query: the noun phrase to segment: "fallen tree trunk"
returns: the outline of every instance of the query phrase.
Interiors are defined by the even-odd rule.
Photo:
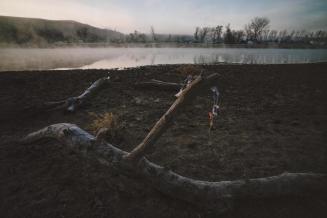
[[[182,85],[182,84],[179,83],[167,82],[162,81],[153,79],[152,80],[145,82],[138,82],[133,85],[137,88],[153,89],[170,90],[175,91],[179,90]]]
[[[24,143],[32,143],[39,140],[47,138],[56,139],[71,149],[81,152],[84,155],[93,156],[101,163],[106,165],[113,164],[120,170],[125,171],[131,171],[142,176],[148,183],[161,192],[174,198],[180,199],[198,205],[207,206],[218,212],[222,212],[232,207],[234,201],[238,199],[255,198],[268,198],[286,196],[313,196],[319,194],[327,194],[327,177],[325,174],[305,173],[286,173],[276,176],[243,180],[212,182],[197,180],[179,175],[163,167],[157,165],[142,157],[135,162],[131,162],[122,158],[128,153],[119,149],[108,143],[96,143],[96,138],[73,124],[61,123],[49,126],[28,135],[21,141]]]
[[[70,97],[65,100],[58,101],[52,102],[47,102],[43,105],[48,109],[46,110],[57,110],[64,109],[70,112],[74,112],[77,108],[81,106],[89,99],[97,93],[101,88],[107,84],[110,78],[111,77],[104,77],[97,80],[88,88],[80,95],[75,97]]]

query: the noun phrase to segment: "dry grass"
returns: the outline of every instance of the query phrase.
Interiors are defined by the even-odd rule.
[[[111,143],[120,143],[123,139],[124,132],[125,130],[125,126],[123,122],[120,119],[118,115],[115,115],[111,112],[107,112],[103,114],[98,114],[91,112],[90,115],[95,118],[94,119],[90,126],[90,130],[95,133],[96,133],[101,129],[106,128],[107,130],[105,133],[105,140]]]

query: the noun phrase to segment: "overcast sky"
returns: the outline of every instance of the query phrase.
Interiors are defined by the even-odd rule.
[[[0,0],[0,15],[40,18],[60,20],[73,20],[84,23],[103,28],[108,28],[127,33],[136,30],[143,32],[150,32],[150,26],[154,26],[156,32],[163,33],[192,34],[196,26],[206,26],[225,25],[229,23],[233,29],[242,29],[247,22],[255,16],[267,16],[271,21],[271,28],[278,30],[288,28],[302,30],[300,29],[315,30],[320,29],[327,30],[327,0],[216,0]]]

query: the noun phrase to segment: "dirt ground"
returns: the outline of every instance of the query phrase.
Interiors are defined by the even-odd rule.
[[[327,173],[327,63],[315,64],[275,65],[187,65],[150,66],[123,70],[95,70],[0,72],[0,217],[181,217],[273,217],[327,217],[327,196],[319,196],[312,198],[284,198],[261,200],[240,200],[236,202],[234,210],[218,216],[212,212],[166,196],[157,191],[140,179],[124,176],[112,168],[103,166],[91,158],[84,158],[54,141],[47,141],[26,145],[21,144],[17,141],[27,134],[53,123],[67,122],[74,123],[89,131],[94,120],[94,113],[100,115],[110,111],[119,117],[119,121],[125,127],[120,136],[113,139],[112,143],[128,152],[141,141],[153,125],[175,100],[175,91],[134,89],[133,83],[153,79],[176,82],[182,81],[188,73],[196,73],[200,71],[207,73],[218,72],[220,76],[217,85],[222,95],[221,112],[215,123],[215,127],[209,140],[208,131],[208,112],[212,106],[212,98],[209,90],[199,95],[189,107],[185,109],[172,126],[159,140],[155,149],[147,156],[151,161],[165,166],[185,176],[211,181],[243,179],[275,175],[285,172],[308,172]],[[76,113],[50,112],[34,109],[46,101],[59,100],[78,95],[94,81],[108,74],[115,80]]]

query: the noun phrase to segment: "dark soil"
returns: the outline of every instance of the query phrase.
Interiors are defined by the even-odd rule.
[[[140,179],[125,176],[113,168],[103,166],[91,158],[86,159],[64,147],[55,141],[47,141],[26,145],[16,142],[27,134],[53,123],[66,122],[74,123],[89,131],[94,118],[91,113],[101,114],[111,112],[120,117],[120,121],[126,127],[120,138],[113,142],[120,148],[129,151],[141,141],[153,125],[175,100],[174,96],[175,92],[160,90],[140,90],[133,87],[134,82],[155,79],[179,82],[185,78],[187,72],[202,70],[206,73],[218,72],[220,76],[217,86],[222,94],[221,113],[216,122],[210,140],[208,136],[208,113],[212,105],[210,91],[202,93],[183,112],[168,131],[159,140],[156,147],[148,157],[151,161],[165,166],[183,175],[194,178],[212,181],[243,179],[275,175],[285,172],[308,172],[327,173],[327,63],[318,64],[274,65],[236,65],[152,66],[122,70],[86,70],[19,72],[0,72],[0,217],[197,217],[219,217],[212,212],[166,196],[157,191]],[[312,198],[285,198],[262,200],[241,200],[236,203],[234,210],[218,216],[221,217],[327,217],[327,196],[319,196]],[[95,98],[74,114],[59,112],[45,112],[36,108],[44,102],[63,99],[79,94],[95,80],[109,73],[114,82],[99,93]]]

